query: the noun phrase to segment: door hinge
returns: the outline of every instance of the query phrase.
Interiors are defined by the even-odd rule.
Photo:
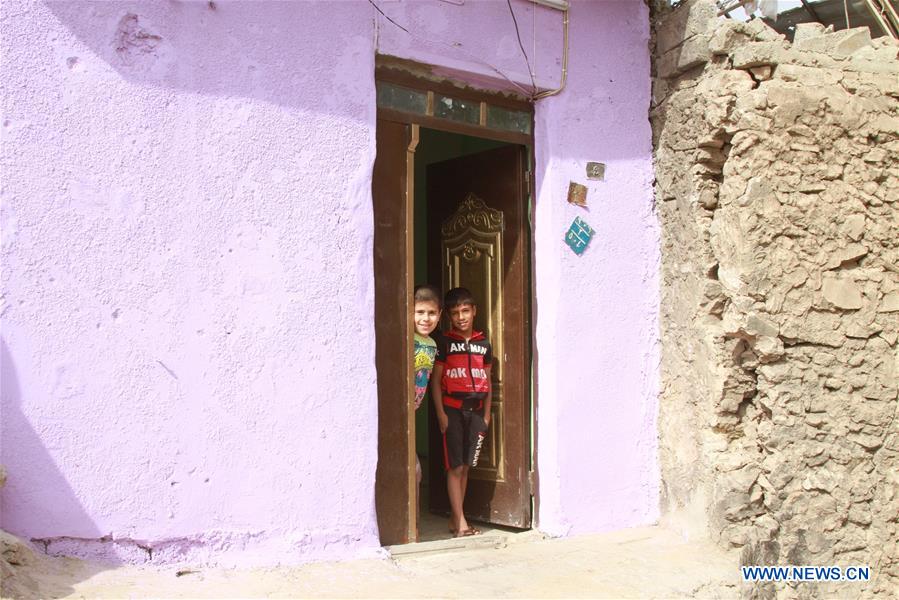
[[[526,176],[525,177],[526,186],[529,190],[531,186],[531,179],[532,173],[530,170],[526,170],[524,174]]]
[[[534,470],[529,470],[527,476],[528,484],[530,492],[532,496],[536,487],[536,475]]]

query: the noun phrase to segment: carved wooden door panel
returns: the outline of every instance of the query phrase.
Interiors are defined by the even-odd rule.
[[[469,287],[479,304],[475,328],[486,332],[494,350],[492,419],[479,464],[470,474],[465,506],[466,515],[477,520],[525,528],[531,525],[529,476],[530,368],[528,285],[528,240],[527,209],[524,179],[525,156],[523,147],[512,145],[431,165],[427,172],[429,273],[440,274],[444,291],[456,286]],[[442,456],[441,435],[433,417],[429,436],[432,480],[430,487],[431,510],[448,510]]]

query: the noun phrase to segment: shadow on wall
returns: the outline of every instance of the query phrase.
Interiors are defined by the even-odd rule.
[[[371,17],[367,14],[368,2],[207,2],[172,0],[165,2],[112,2],[47,0],[45,4],[62,25],[127,81],[152,87],[172,89],[212,96],[250,98],[283,106],[355,118],[374,118],[372,75],[374,70]],[[77,48],[65,48],[65,41],[58,41],[56,51],[72,53],[65,61],[70,70],[77,71],[83,61]],[[370,94],[359,93],[370,85]]]
[[[82,538],[97,539],[103,536],[81,504],[74,491],[65,479],[48,451],[22,411],[22,393],[15,364],[5,339],[0,339],[0,461],[8,470],[8,482],[0,491],[0,527],[16,535],[16,528],[7,528],[7,523],[40,522],[41,528],[59,532],[55,537],[46,539],[34,538],[30,540],[37,551],[55,555],[65,555],[67,543],[77,542]],[[16,585],[17,572],[24,570],[34,571],[21,578],[29,582],[35,597],[57,597],[74,592],[69,586],[104,570],[104,566],[96,563],[67,564],[66,568],[40,556],[33,564],[14,567],[13,582],[4,582],[4,589]],[[107,555],[102,561],[110,566],[122,563],[117,558]]]

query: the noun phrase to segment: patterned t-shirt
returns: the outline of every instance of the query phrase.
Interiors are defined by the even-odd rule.
[[[415,333],[414,338],[414,350],[413,357],[415,380],[415,408],[418,409],[421,404],[427,389],[430,376],[432,371],[437,350],[436,342],[430,336],[425,336]]]

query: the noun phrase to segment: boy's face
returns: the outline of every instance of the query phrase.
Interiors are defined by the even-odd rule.
[[[420,301],[414,303],[414,324],[416,332],[423,336],[428,336],[437,327],[441,312],[438,306],[435,302]]]
[[[457,332],[466,336],[470,335],[473,330],[473,325],[477,310],[476,306],[469,304],[461,304],[450,309],[450,317],[453,328]]]

